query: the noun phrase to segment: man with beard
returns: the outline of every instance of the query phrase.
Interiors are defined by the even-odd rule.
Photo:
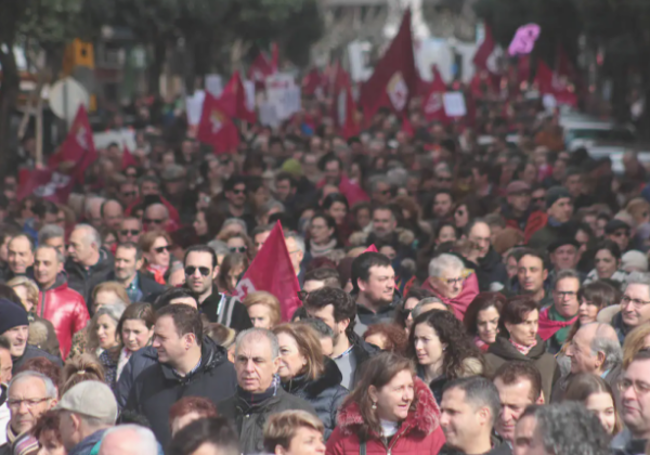
[[[546,225],[533,233],[527,245],[532,248],[537,248],[541,250],[546,250],[553,242],[562,237],[571,237],[575,230],[570,220],[573,215],[573,204],[571,196],[567,189],[563,187],[554,187],[549,189],[546,195],[546,210],[547,218]]]

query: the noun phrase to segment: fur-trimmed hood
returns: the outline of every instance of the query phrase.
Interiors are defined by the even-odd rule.
[[[402,437],[413,431],[417,431],[426,435],[430,434],[439,427],[440,414],[440,410],[436,401],[430,389],[423,381],[416,377],[414,381],[415,396],[417,399],[416,410],[409,412],[408,416],[402,424],[398,433]],[[356,432],[356,427],[363,425],[363,418],[360,412],[358,403],[352,402],[344,406],[339,412],[337,420],[338,426],[344,435],[349,435]]]

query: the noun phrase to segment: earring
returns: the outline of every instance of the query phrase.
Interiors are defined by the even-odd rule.
[[[377,403],[375,402],[373,402],[371,408],[374,410],[378,409],[377,408]]]

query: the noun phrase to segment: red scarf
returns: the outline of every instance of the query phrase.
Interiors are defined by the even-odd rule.
[[[455,316],[461,321],[463,320],[466,310],[476,296],[478,295],[479,291],[478,281],[475,273],[472,272],[469,276],[466,277],[463,283],[462,289],[458,296],[454,298],[447,298],[440,295],[437,290],[431,286],[430,280],[426,280],[422,287],[434,293],[434,295],[442,300],[444,304],[450,306],[453,310]]]

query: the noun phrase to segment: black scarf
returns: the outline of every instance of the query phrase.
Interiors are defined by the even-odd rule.
[[[239,386],[237,386],[237,393],[236,395],[238,403],[241,407],[245,414],[246,413],[267,400],[275,396],[277,393],[279,382],[279,376],[274,376],[271,386],[262,393],[252,393],[244,390]]]

